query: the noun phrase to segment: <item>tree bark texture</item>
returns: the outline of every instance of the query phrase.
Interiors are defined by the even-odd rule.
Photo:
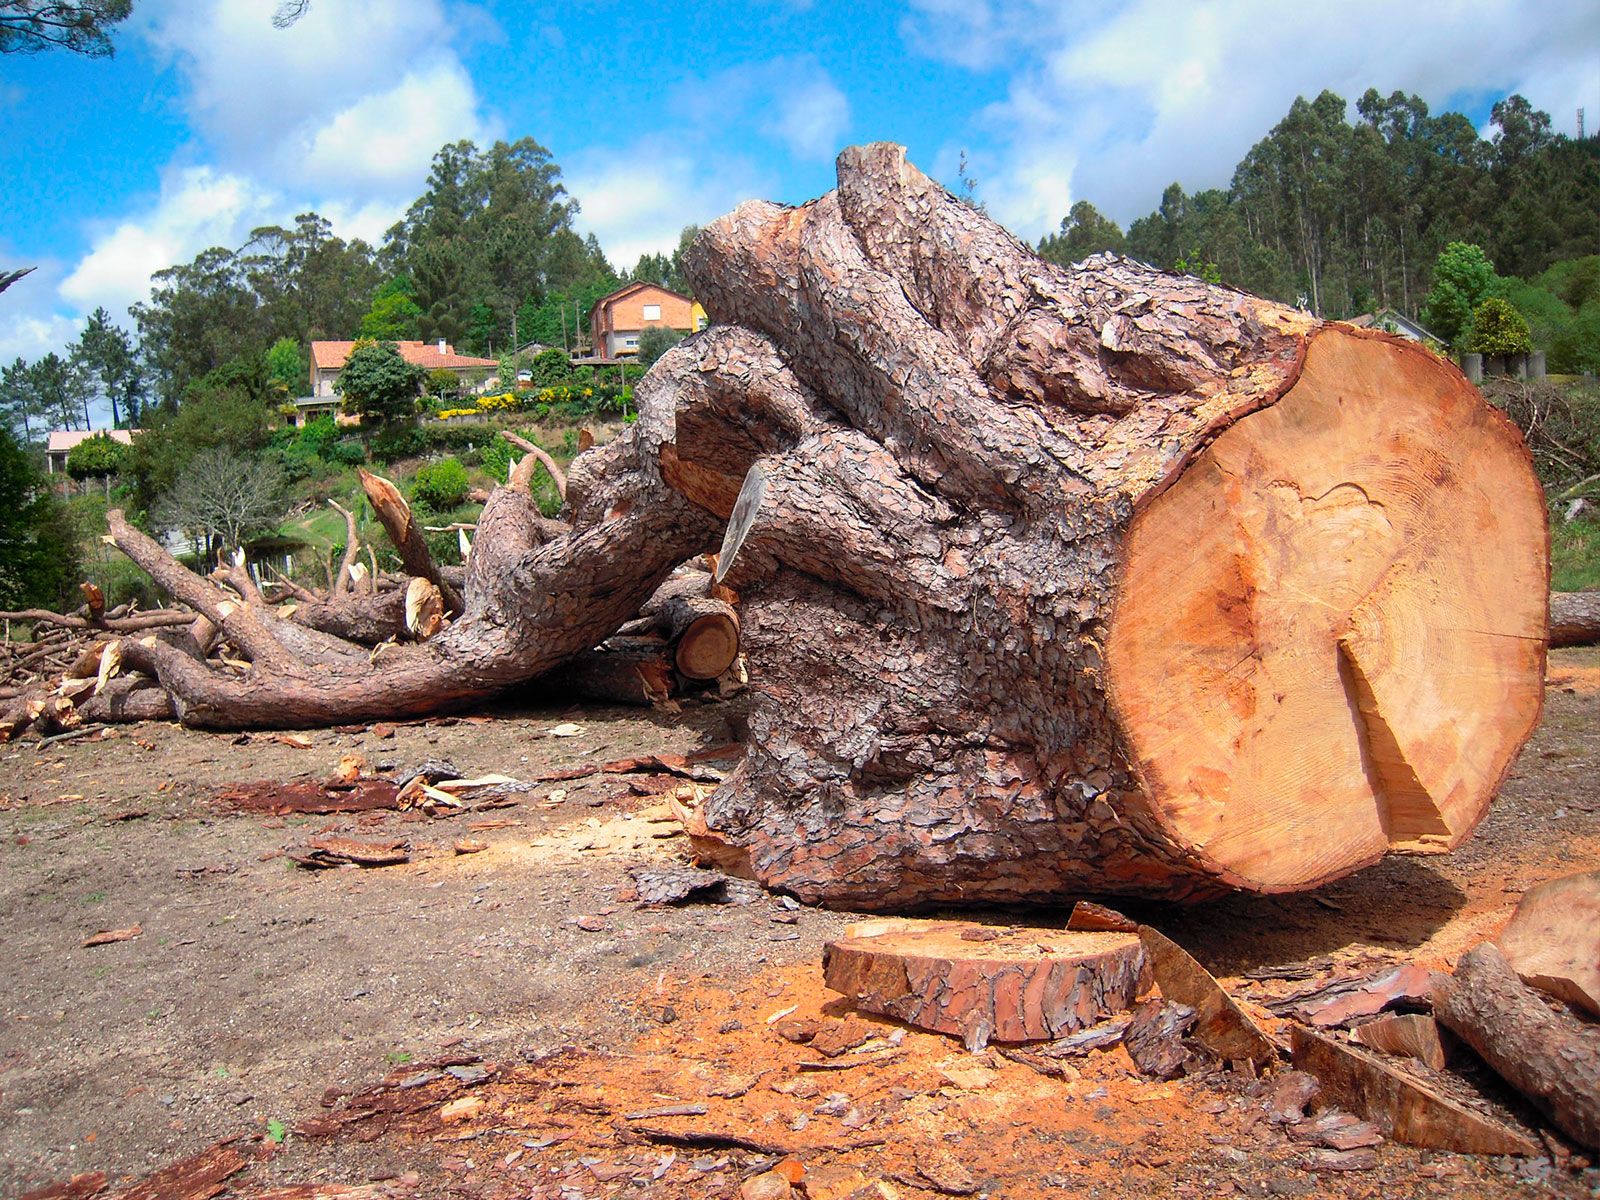
[[[1540,997],[1521,982],[1497,947],[1486,942],[1463,956],[1437,1005],[1437,1019],[1469,1045],[1500,1075],[1541,1108],[1561,1131],[1589,1149],[1600,1150],[1600,1027],[1563,1012],[1554,1012]]]
[[[1541,494],[1519,435],[1454,370],[1416,347],[1108,255],[1058,269],[910,167],[898,146],[847,149],[836,191],[798,209],[751,201],[703,232],[687,267],[714,326],[664,357],[655,374],[676,391],[675,438],[660,451],[662,477],[692,501],[731,521],[720,571],[737,591],[754,695],[748,759],[706,805],[705,822],[766,882],[812,900],[882,909],[945,902],[1044,900],[1088,892],[1198,898],[1234,887],[1271,892],[1309,887],[1372,863],[1389,851],[1440,852],[1467,836],[1536,722],[1542,697],[1548,551]]]
[[[1549,644],[1553,647],[1600,644],[1600,591],[1581,592],[1554,593],[1551,598],[1551,610]]]

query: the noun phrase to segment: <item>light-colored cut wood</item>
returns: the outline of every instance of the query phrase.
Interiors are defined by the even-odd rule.
[[[1299,381],[1276,405],[1235,422],[1134,520],[1108,650],[1112,691],[1155,817],[1175,840],[1193,845],[1237,885],[1268,891],[1310,886],[1376,860],[1389,849],[1425,853],[1449,850],[1476,824],[1541,711],[1546,595],[1546,517],[1515,431],[1448,364],[1331,326],[1311,342]]]
[[[1496,942],[1522,981],[1600,1017],[1600,871],[1576,874],[1552,880],[1529,890],[1520,901],[1508,927]]]

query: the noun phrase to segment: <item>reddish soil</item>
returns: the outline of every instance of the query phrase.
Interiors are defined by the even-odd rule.
[[[801,1070],[820,1056],[779,1038],[767,1018],[785,1009],[829,1023],[845,1019],[843,1001],[821,986],[821,946],[851,918],[762,898],[751,904],[640,909],[628,901],[628,866],[683,856],[682,842],[622,774],[540,784],[510,807],[438,817],[390,810],[284,817],[228,809],[216,796],[241,781],[325,778],[353,750],[382,771],[447,758],[468,774],[535,775],[632,755],[683,752],[728,741],[738,707],[708,704],[668,718],[621,710],[498,709],[483,717],[401,725],[393,735],[311,730],[303,750],[264,733],[241,739],[160,725],[120,728],[104,739],[0,747],[0,899],[8,921],[0,993],[0,1194],[14,1195],[82,1173],[105,1172],[106,1193],[241,1134],[205,1161],[232,1167],[223,1196],[257,1196],[292,1183],[351,1184],[350,1196],[734,1196],[743,1177],[792,1153],[803,1167],[810,1200],[870,1189],[875,1196],[1582,1196],[1596,1194],[1600,1173],[1559,1168],[1549,1160],[1484,1159],[1381,1145],[1373,1169],[1327,1173],[1264,1115],[1259,1083],[1213,1070],[1167,1084],[1142,1079],[1121,1049],[1070,1061],[1065,1078],[1048,1078],[991,1050],[974,1058],[951,1039],[868,1017],[874,1038],[838,1070]],[[1374,959],[1442,966],[1500,927],[1527,886],[1600,862],[1600,652],[1562,651],[1553,656],[1545,721],[1478,835],[1450,857],[1395,859],[1310,895],[1235,898],[1201,907],[1127,906],[1194,952],[1245,1000],[1267,998],[1275,985],[1245,976],[1322,958],[1334,969]],[[410,845],[409,863],[306,871],[283,856],[320,834]],[[983,918],[1059,927],[1069,906]],[[85,948],[91,934],[138,925],[138,938]],[[150,1194],[213,1194],[183,1191],[170,1174]],[[456,854],[459,839],[489,843],[481,853]],[[583,726],[578,737],[549,735],[563,721]],[[689,1104],[705,1112],[637,1116]]]

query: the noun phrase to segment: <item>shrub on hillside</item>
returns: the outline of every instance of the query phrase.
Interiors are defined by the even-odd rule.
[[[1474,310],[1471,330],[1466,339],[1466,351],[1492,356],[1509,356],[1526,354],[1533,350],[1528,323],[1509,302],[1498,297],[1487,298]]]
[[[414,500],[436,512],[450,509],[459,505],[466,499],[470,486],[466,470],[456,458],[451,457],[421,467],[414,478],[412,490]]]

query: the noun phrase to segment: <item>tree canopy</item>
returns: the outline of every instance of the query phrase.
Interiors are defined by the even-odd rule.
[[[0,0],[0,53],[30,54],[55,49],[63,49],[90,57],[109,57],[115,53],[110,36],[110,27],[126,19],[131,12],[131,0]]]
[[[7,429],[0,429],[0,608],[62,606],[78,581],[77,537],[70,520],[33,460]]]
[[[422,368],[406,361],[392,342],[359,344],[351,353],[333,387],[343,397],[345,411],[360,417],[364,426],[387,426],[415,416],[418,398],[427,374]]]
[[[1367,90],[1353,108],[1332,91],[1294,101],[1284,118],[1237,164],[1229,187],[1188,193],[1178,182],[1167,187],[1156,210],[1129,225],[1122,248],[1130,255],[1171,269],[1181,260],[1215,263],[1224,282],[1334,318],[1388,306],[1418,317],[1429,291],[1435,259],[1450,242],[1474,243],[1507,276],[1531,277],[1559,262],[1593,252],[1595,211],[1600,210],[1600,138],[1570,139],[1552,132],[1550,119],[1519,96],[1507,96],[1491,109],[1491,137],[1481,138],[1469,118],[1458,112],[1433,113],[1418,96]],[[1097,229],[1109,240],[1111,230],[1088,218],[1094,206],[1081,199],[1040,251],[1060,261],[1097,242],[1088,232]]]

